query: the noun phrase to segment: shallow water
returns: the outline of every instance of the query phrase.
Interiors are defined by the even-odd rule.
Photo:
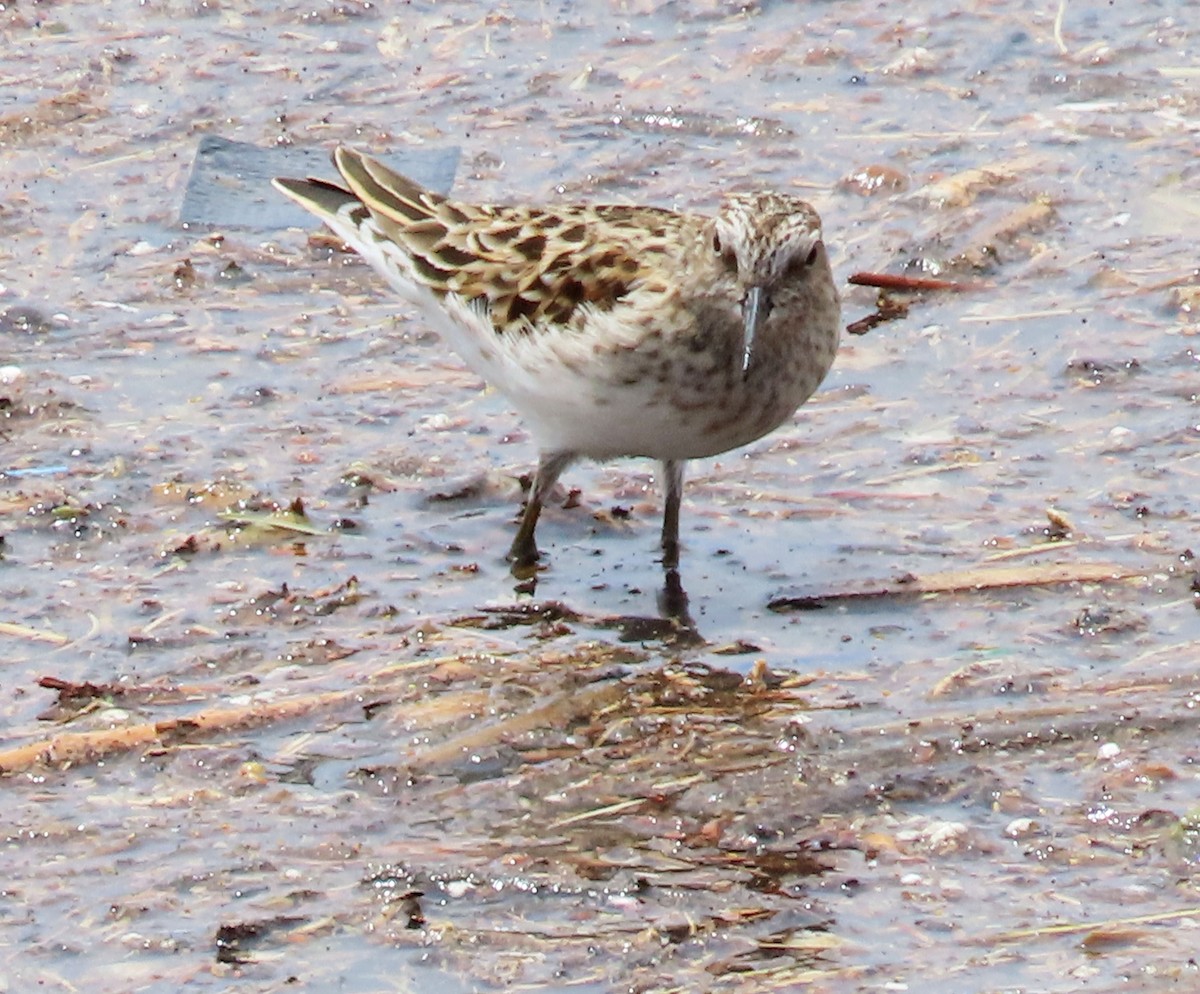
[[[5,741],[14,749],[64,733],[151,729],[149,740],[98,743],[9,767],[4,875],[7,990],[273,989],[294,976],[309,989],[761,990],[1132,991],[1195,984],[1197,805],[1195,534],[1197,424],[1196,51],[1176,4],[1101,7],[1025,5],[722,4],[693,2],[586,7],[515,4],[483,16],[471,3],[263,8],[239,4],[22,5],[1,10],[0,343]],[[579,465],[564,478],[577,506],[549,508],[538,536],[548,557],[531,617],[487,610],[529,604],[502,563],[534,446],[500,396],[482,387],[364,268],[306,230],[202,229],[176,221],[198,140],[210,133],[259,146],[460,147],[456,194],[483,200],[579,198],[709,208],[725,187],[779,186],[808,197],[823,215],[835,270],[945,275],[973,288],[912,301],[908,315],[845,342],[832,376],[790,426],[739,452],[689,466],[682,575],[697,640],[659,619],[658,497],[650,463]],[[896,578],[1029,564],[1029,583],[908,595]],[[1033,582],[1035,565],[1097,563],[1136,573],[1134,579],[1055,585]],[[243,523],[300,498],[308,519],[266,531]],[[39,678],[101,685],[60,706]],[[873,310],[874,291],[846,288],[848,321]],[[806,594],[826,607],[781,613],[769,604]],[[890,581],[888,597],[833,596]]]

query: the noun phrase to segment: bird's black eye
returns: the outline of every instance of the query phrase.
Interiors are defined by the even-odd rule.
[[[719,255],[722,253],[722,248],[723,248],[719,233],[715,232],[714,231],[712,241],[712,246],[715,253]]]
[[[813,266],[817,260],[822,243],[819,240],[814,243],[805,259],[805,266]]]

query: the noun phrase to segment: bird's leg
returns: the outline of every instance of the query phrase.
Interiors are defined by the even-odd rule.
[[[535,531],[544,502],[561,474],[575,458],[574,453],[554,452],[542,452],[540,456],[536,473],[518,529],[507,557],[515,570],[527,570],[538,562],[539,554],[535,539]]]
[[[663,567],[669,570],[677,569],[679,561],[679,519],[683,485],[683,460],[664,460],[662,464],[663,472],[664,505],[662,535]]]

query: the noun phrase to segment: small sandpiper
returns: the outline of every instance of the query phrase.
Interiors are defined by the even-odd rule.
[[[534,569],[539,557],[534,534],[542,506],[562,472],[575,460],[641,456],[661,461],[666,488],[661,547],[666,568],[677,567],[684,461],[723,453],[758,439],[788,420],[819,386],[835,360],[841,324],[840,306],[816,211],[803,200],[779,192],[730,193],[712,215],[627,205],[477,205],[432,193],[359,151],[339,146],[332,157],[343,183],[277,178],[275,187],[313,213],[376,269],[401,296],[413,304],[473,370],[506,396],[525,419],[540,446],[537,472],[509,556],[515,571]]]

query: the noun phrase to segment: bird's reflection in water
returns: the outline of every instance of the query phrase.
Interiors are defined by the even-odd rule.
[[[664,584],[657,597],[659,612],[663,618],[674,623],[681,632],[689,632],[695,641],[703,641],[697,630],[689,611],[689,600],[677,568],[664,569]]]
[[[617,615],[592,619],[598,627],[618,630],[622,642],[659,641],[676,648],[702,644],[706,641],[698,631],[689,610],[689,600],[677,568],[666,567],[663,574],[663,584],[656,597],[659,616],[637,615]],[[514,593],[521,597],[533,597],[537,592],[538,570],[523,570],[519,577],[513,569],[517,582],[514,586]]]

